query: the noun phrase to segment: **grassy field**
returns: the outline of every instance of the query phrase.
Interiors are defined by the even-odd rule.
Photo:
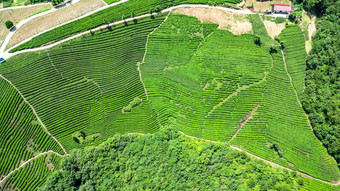
[[[300,97],[300,95],[304,88],[304,81],[306,68],[305,59],[307,55],[306,53],[305,46],[305,39],[303,34],[299,26],[297,25],[288,25],[282,32],[279,36],[280,40],[284,45],[284,50],[285,60],[287,65],[288,71],[290,74],[292,78],[294,87]]]
[[[12,190],[20,190],[31,191],[36,190],[44,184],[48,176],[52,173],[54,169],[58,169],[59,162],[61,158],[54,154],[47,154],[41,156],[27,164],[22,168],[19,169],[9,176],[0,188],[1,191]]]
[[[58,144],[45,132],[44,132],[42,127],[37,120],[31,109],[14,88],[6,81],[0,78],[0,117],[0,178],[1,180],[3,175],[7,175],[9,172],[17,167],[24,161],[26,161],[41,152],[52,150],[61,154],[64,154]]]
[[[104,24],[108,22],[112,22],[121,20],[153,12],[164,9],[168,7],[186,3],[206,3],[211,1],[205,0],[175,0],[171,2],[167,0],[129,0],[129,1],[107,9],[101,11],[84,18],[80,19],[57,28],[42,34],[23,44],[11,50],[11,52],[40,46],[49,42],[64,38],[78,32],[91,29]],[[241,0],[230,0],[230,2],[238,3]],[[225,2],[225,0],[217,0],[216,3],[221,3]]]
[[[98,143],[117,132],[155,132],[159,127],[155,119],[156,115],[151,105],[146,99],[143,87],[138,75],[137,64],[142,60],[145,50],[147,35],[165,19],[162,15],[153,19],[140,20],[137,24],[133,22],[126,25],[116,26],[110,30],[106,30],[96,34],[77,39],[58,48],[37,53],[24,54],[9,60],[4,64],[0,65],[0,72],[16,85],[34,108],[50,132],[64,145],[66,150]],[[144,102],[127,113],[123,113],[122,109],[128,105],[136,97],[141,98]],[[78,131],[84,132],[82,139],[87,139],[86,144],[77,143],[78,136],[73,135]]]

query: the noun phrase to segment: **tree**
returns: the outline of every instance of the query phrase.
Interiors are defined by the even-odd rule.
[[[296,13],[294,12],[290,14],[289,15],[289,20],[292,22],[294,22],[296,18]]]
[[[9,29],[14,26],[13,22],[11,21],[6,21],[5,24],[7,29]]]
[[[254,39],[254,43],[259,46],[262,44],[261,39],[259,36],[255,36]]]

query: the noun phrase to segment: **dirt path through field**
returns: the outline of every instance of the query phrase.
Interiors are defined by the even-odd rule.
[[[0,181],[0,188],[2,185],[8,177],[16,171],[23,167],[30,162],[41,156],[49,153],[53,153],[60,157],[68,156],[70,154],[60,155],[60,154],[50,150],[51,151],[48,151],[41,153],[30,159],[21,164],[20,166],[13,170],[6,176],[1,180]]]
[[[252,116],[253,114],[257,109],[259,105],[260,104],[256,104],[253,109],[249,112],[240,124],[238,128],[235,132],[233,136],[232,135],[232,139],[236,137],[238,133],[241,129]]]
[[[6,81],[19,93],[22,98],[28,105],[29,106],[36,117],[38,121],[41,125],[43,129],[50,137],[54,139],[61,148],[65,154],[67,154],[66,150],[64,148],[58,140],[53,136],[51,134],[47,129],[45,125],[44,125],[39,117],[36,112],[32,105],[30,105],[30,104],[23,95],[10,81],[0,74],[0,78],[4,79]]]

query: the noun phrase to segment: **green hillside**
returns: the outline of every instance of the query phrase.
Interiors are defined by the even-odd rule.
[[[63,152],[59,145],[45,132],[30,108],[17,91],[6,81],[2,78],[0,78],[0,126],[0,179],[1,179],[14,169],[20,166],[24,162],[42,152],[50,150],[63,154]]]
[[[20,190],[31,191],[36,190],[42,186],[46,182],[47,178],[53,171],[58,170],[61,158],[56,155],[52,153],[52,154],[43,155],[32,161],[28,164],[11,174],[8,179],[4,182],[2,187],[0,187],[0,191],[13,190]]]
[[[329,182],[340,179],[340,172],[337,164],[314,134],[308,118],[300,103],[305,84],[306,56],[304,37],[298,25],[288,25],[275,40],[270,37],[259,15],[248,15],[253,28],[253,34],[234,35],[230,31],[219,29],[217,24],[202,23],[195,17],[176,14],[152,16],[97,31],[43,51],[19,54],[0,64],[0,74],[12,82],[35,111],[36,116],[30,107],[7,81],[0,79],[0,121],[0,175],[6,175],[25,161],[49,149],[64,155],[59,146],[43,129],[37,120],[36,114],[49,131],[71,155],[60,158],[53,154],[43,155],[16,171],[0,186],[0,190],[35,190],[42,186],[44,190],[104,190],[110,188],[114,190],[182,190],[189,189],[208,190],[264,190],[272,188],[279,190],[335,190],[339,188],[316,180],[302,178],[295,173],[279,168],[274,168],[265,162],[256,160],[238,151],[231,150],[228,146],[234,146],[266,160]],[[46,34],[51,36],[39,36],[23,48],[39,46],[67,35],[100,25],[98,14],[93,15],[97,20],[91,24],[87,19],[75,21],[74,29],[65,29],[66,33],[57,28]],[[140,15],[146,11],[146,7],[159,5],[156,1],[148,0],[145,7],[138,8]],[[117,11],[109,22],[115,21],[122,12]],[[128,133],[148,133],[144,136],[132,135]],[[134,8],[143,2],[135,0]],[[174,4],[186,2],[179,0]],[[205,139],[209,142],[193,138]]]
[[[154,19],[141,20],[137,23],[131,23],[98,33],[93,36],[82,37],[55,49],[34,53],[23,54],[9,60],[4,64],[0,66],[0,72],[17,86],[33,107],[51,134],[55,136],[67,150],[77,147],[83,147],[89,144],[98,143],[113,135],[117,132],[155,132],[159,127],[155,119],[156,115],[150,104],[146,99],[143,87],[138,74],[137,63],[142,60],[145,50],[145,45],[148,34],[163,21],[164,17],[160,16]],[[144,101],[130,112],[122,112],[123,107],[127,106],[136,96]],[[83,134],[80,137],[74,133],[81,130]],[[80,144],[79,139],[87,140]]]

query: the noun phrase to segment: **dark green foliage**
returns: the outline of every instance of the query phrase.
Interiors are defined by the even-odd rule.
[[[292,22],[294,22],[296,18],[296,13],[294,12],[290,14],[289,15],[289,20]]]
[[[261,38],[259,36],[255,36],[254,39],[254,43],[259,46],[260,46],[262,42],[261,43]]]
[[[6,21],[5,24],[6,28],[9,29],[14,26],[13,22],[11,21]]]
[[[56,6],[64,2],[64,0],[51,0],[52,5],[55,6]]]
[[[302,103],[305,110],[309,116],[311,122],[316,136],[321,140],[328,150],[328,151],[340,164],[340,83],[340,50],[339,35],[340,27],[339,23],[340,17],[339,13],[336,15],[332,14],[326,15],[318,20],[317,25],[317,32],[313,39],[312,43],[313,47],[307,59],[307,72],[305,84],[306,86],[302,99]],[[331,6],[326,9],[328,10],[333,6]],[[326,13],[326,10],[321,11]],[[316,6],[315,9],[319,9]]]
[[[264,190],[268,189],[277,190],[296,190],[300,188],[299,182],[303,181],[301,177],[295,173],[289,172],[280,168],[275,168],[268,164],[250,157],[244,153],[232,150],[225,144],[207,142],[185,137],[172,129],[165,128],[152,135],[148,134],[144,136],[128,134],[122,135],[117,135],[96,147],[88,147],[82,150],[74,150],[71,155],[62,159],[60,167],[63,171],[56,171],[48,177],[47,181],[41,190],[51,191],[54,190],[194,190],[247,190],[251,188],[257,190]]]

